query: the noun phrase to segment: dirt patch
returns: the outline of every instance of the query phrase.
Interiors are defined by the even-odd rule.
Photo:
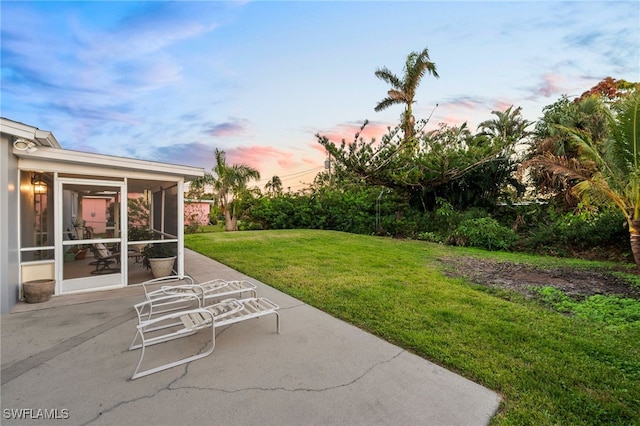
[[[568,268],[541,269],[528,265],[465,257],[463,258],[446,258],[440,259],[446,267],[445,273],[449,276],[456,277],[463,277],[474,283],[482,285],[502,288],[516,291],[527,296],[534,295],[530,287],[538,287],[551,286],[563,291],[567,295],[579,299],[594,295],[617,295],[640,300],[640,289],[623,278],[606,271],[591,271]]]

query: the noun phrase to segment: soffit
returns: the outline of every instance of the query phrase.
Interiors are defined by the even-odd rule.
[[[56,148],[62,148],[52,132],[41,130],[35,127],[4,118],[0,117],[1,132],[19,138],[24,138],[33,141],[38,147],[45,146]]]
[[[89,174],[95,174],[104,173],[109,176],[118,175],[132,177],[142,177],[149,174],[164,176],[170,175],[183,178],[188,181],[204,175],[204,169],[197,167],[171,164],[114,156],[53,148],[41,146],[37,151],[29,153],[14,149],[12,153],[21,159],[20,167],[25,166],[33,167],[38,166],[42,169],[52,171],[60,171],[60,165],[66,165],[70,167],[64,170],[76,173],[84,171]]]

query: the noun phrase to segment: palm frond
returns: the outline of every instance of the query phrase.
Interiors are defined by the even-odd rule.
[[[395,88],[400,90],[403,87],[402,80],[386,67],[376,69],[375,76],[384,81],[390,84]]]
[[[581,199],[583,199],[588,196],[595,202],[603,204],[602,203],[612,202],[623,214],[628,221],[630,220],[630,208],[627,198],[619,192],[611,188],[608,183],[600,174],[596,174],[592,178],[578,183],[572,188],[572,192]]]
[[[399,91],[394,89],[392,89],[388,91],[388,97],[392,99],[396,100],[400,103],[407,103],[410,101],[409,97],[407,93],[403,91]]]
[[[633,170],[640,171],[640,92],[635,93],[624,100],[619,108],[618,117],[618,125],[615,133],[618,149],[626,154],[625,156],[631,164],[630,165]]]
[[[378,103],[374,109],[377,112],[381,111],[394,105],[403,103],[404,102],[400,100],[387,97]]]
[[[575,158],[571,158],[563,156],[556,156],[549,152],[546,152],[531,159],[522,164],[522,168],[525,169],[529,167],[539,167],[549,172],[556,177],[560,177],[571,180],[585,180],[589,178],[592,171],[592,168],[586,167],[584,163]]]

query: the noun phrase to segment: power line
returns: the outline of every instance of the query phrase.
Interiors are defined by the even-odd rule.
[[[275,175],[279,177],[280,177],[281,180],[286,179],[290,179],[305,175],[313,172],[317,172],[323,169],[324,167],[322,166],[318,167],[304,171],[294,173],[287,175]],[[257,183],[267,182],[272,179],[270,178],[268,179],[262,179]]]

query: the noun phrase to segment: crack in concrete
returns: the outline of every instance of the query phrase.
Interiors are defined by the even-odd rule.
[[[98,413],[95,417],[81,424],[83,425],[87,425],[92,423],[97,420],[104,415],[116,410],[121,406],[136,402],[141,400],[153,398],[162,392],[166,391],[170,391],[175,390],[170,386],[177,381],[183,378],[187,375],[190,363],[183,366],[184,370],[182,374],[172,380],[165,386],[158,389],[154,392],[150,394],[144,395],[128,400],[121,401],[115,404],[111,407],[103,410]],[[130,379],[126,381],[131,381]]]
[[[350,386],[360,381],[361,380],[379,366],[392,362],[406,351],[402,350],[396,354],[389,358],[375,363],[366,370],[360,375],[348,382],[322,388],[295,388],[275,387],[271,388],[255,387],[244,388],[232,390],[228,390],[217,388],[190,386],[180,386],[169,389],[172,390],[188,389],[201,390],[211,390],[229,394],[254,390],[263,391],[306,392],[323,392],[331,390]]]
[[[14,364],[2,370],[2,383],[5,384],[63,353],[68,351],[113,328],[135,318],[133,310],[110,320],[102,324],[64,341],[53,347]],[[293,388],[277,387],[271,388],[253,387],[231,390],[192,386],[173,386],[179,381],[187,376],[191,362],[183,366],[183,372],[164,386],[151,393],[128,400],[121,401],[106,409],[101,411],[93,418],[81,424],[87,425],[92,423],[100,418],[124,405],[130,404],[141,400],[153,398],[163,392],[187,389],[216,391],[229,394],[254,390],[268,392],[273,391],[296,392],[322,392],[349,386],[361,380],[378,366],[392,361],[406,351],[401,351],[392,357],[374,364],[359,376],[348,382],[318,389],[308,388]],[[301,303],[288,307],[279,310],[288,310],[308,306],[306,303]],[[216,335],[216,339],[234,326],[230,325],[221,329]],[[209,342],[205,342],[199,351],[199,354],[208,347]]]
[[[99,419],[103,415],[111,412],[124,405],[146,399],[152,398],[156,396],[160,393],[164,391],[169,391],[173,390],[172,385],[186,376],[188,372],[188,369],[191,364],[192,363],[188,363],[182,366],[175,367],[176,369],[179,367],[183,367],[184,369],[183,373],[172,380],[165,386],[158,389],[154,392],[150,394],[145,395],[129,400],[121,401],[115,404],[111,407],[101,411],[93,418],[82,424],[87,425]],[[208,341],[200,349],[197,353],[201,353],[209,346]],[[131,380],[129,379],[126,381],[131,382]]]
[[[212,391],[230,394],[242,392],[253,391],[272,392],[272,391],[295,392],[324,392],[350,386],[360,381],[381,365],[389,363],[393,361],[407,351],[401,349],[399,352],[387,359],[377,362],[372,365],[360,375],[347,382],[322,388],[295,388],[275,387],[271,388],[259,387],[252,387],[236,389],[232,390],[208,387],[190,386],[172,386],[187,375],[190,363],[185,365],[183,374],[168,383],[165,387],[161,388],[150,394],[119,402],[110,408],[102,411],[96,416],[82,425],[87,425],[98,419],[103,415],[113,411],[122,406],[146,399],[152,398],[165,391],[188,390],[193,390]],[[207,346],[205,345],[201,350]]]
[[[311,306],[305,303],[301,303],[299,304],[284,308],[282,307],[279,308],[279,312],[281,310],[288,310],[300,307],[307,306]]]

